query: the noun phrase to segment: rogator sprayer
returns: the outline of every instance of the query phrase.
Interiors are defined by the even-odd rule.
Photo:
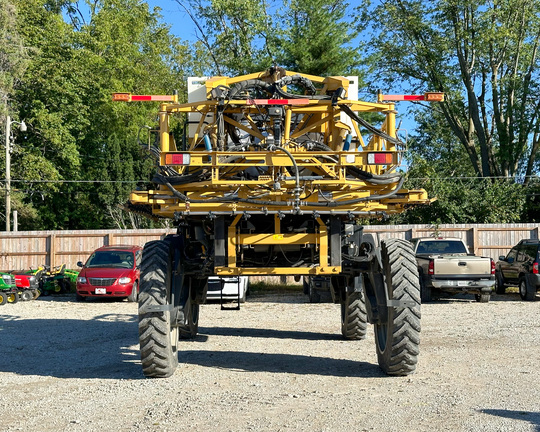
[[[379,96],[376,103],[357,101],[357,77],[319,77],[273,68],[264,72],[235,77],[190,78],[188,84],[188,103],[179,104],[177,95],[140,96],[117,92],[112,99],[119,101],[159,101],[159,145],[148,145],[158,164],[152,190],[132,192],[129,208],[160,218],[172,218],[178,233],[145,245],[142,258],[139,304],[139,336],[143,373],[149,377],[167,377],[173,374],[178,364],[179,340],[197,335],[200,304],[204,304],[209,276],[284,275],[324,279],[330,288],[333,300],[341,305],[341,330],[345,339],[364,339],[368,322],[374,325],[376,348],[380,366],[388,375],[407,375],[415,370],[419,348],[420,324],[420,288],[415,258],[408,241],[393,239],[376,242],[372,235],[364,234],[360,220],[402,212],[408,206],[429,203],[425,190],[403,189],[404,176],[398,170],[404,146],[396,137],[394,104],[386,101],[404,98]],[[169,128],[169,119],[176,116],[186,123],[184,138],[175,140]],[[364,120],[366,113],[378,113],[386,118],[379,129]],[[442,94],[429,93],[416,97],[425,100],[440,100]]]

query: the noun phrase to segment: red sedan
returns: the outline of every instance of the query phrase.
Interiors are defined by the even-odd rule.
[[[139,268],[143,249],[139,246],[120,245],[122,246],[104,246],[95,250],[84,265],[82,262],[77,263],[82,269],[79,274],[76,286],[76,295],[78,301],[83,301],[88,297],[107,297],[126,298],[131,302],[137,301],[138,295],[138,289],[140,273]]]

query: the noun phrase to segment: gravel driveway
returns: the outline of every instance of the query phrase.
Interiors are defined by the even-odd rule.
[[[443,300],[422,306],[422,331],[421,354],[416,374],[406,377],[387,377],[378,369],[372,326],[364,341],[345,341],[340,338],[340,313],[338,304],[308,304],[305,295],[294,293],[251,296],[240,311],[221,311],[217,304],[201,306],[199,335],[195,340],[182,343],[179,368],[172,378],[151,380],[143,378],[139,359],[136,315],[137,305],[125,302],[93,301],[78,304],[73,296],[50,297],[0,306],[0,431],[176,431],[540,431],[540,381],[537,376],[540,364],[540,302],[522,302],[517,295],[495,296],[490,303],[483,304],[464,298]]]

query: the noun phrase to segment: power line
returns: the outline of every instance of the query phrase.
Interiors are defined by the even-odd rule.
[[[28,183],[42,183],[46,184],[55,183],[78,183],[82,184],[95,183],[102,183],[106,184],[123,183],[128,184],[147,183],[152,181],[147,179],[133,180],[69,180],[65,179],[51,180],[39,180],[17,179],[11,179],[11,182]],[[490,179],[509,180],[515,181],[518,180],[523,180],[527,178],[532,179],[540,179],[540,175],[531,175],[529,176],[510,177],[506,176],[496,176],[478,177],[474,176],[454,177],[456,176],[448,177],[409,177],[408,180],[420,180],[424,181],[433,180],[452,180],[456,181],[463,180],[492,180]],[[7,179],[1,179],[0,182],[5,183]]]

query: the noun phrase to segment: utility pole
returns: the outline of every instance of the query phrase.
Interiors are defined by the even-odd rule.
[[[5,204],[6,232],[9,232],[11,224],[10,225],[11,199],[11,178],[10,167],[11,163],[10,158],[10,147],[11,119],[9,115],[7,115],[6,122],[6,133],[5,135],[6,139],[5,146],[6,152],[5,156],[6,170],[6,183],[5,200]]]
[[[6,117],[6,137],[5,141],[6,155],[5,159],[6,161],[6,182],[5,203],[6,207],[5,211],[6,223],[6,232],[9,232],[11,229],[11,221],[10,217],[11,209],[11,141],[11,124],[14,123],[19,125],[22,132],[26,132],[27,127],[24,121],[20,122],[16,121],[12,121],[8,114]]]

